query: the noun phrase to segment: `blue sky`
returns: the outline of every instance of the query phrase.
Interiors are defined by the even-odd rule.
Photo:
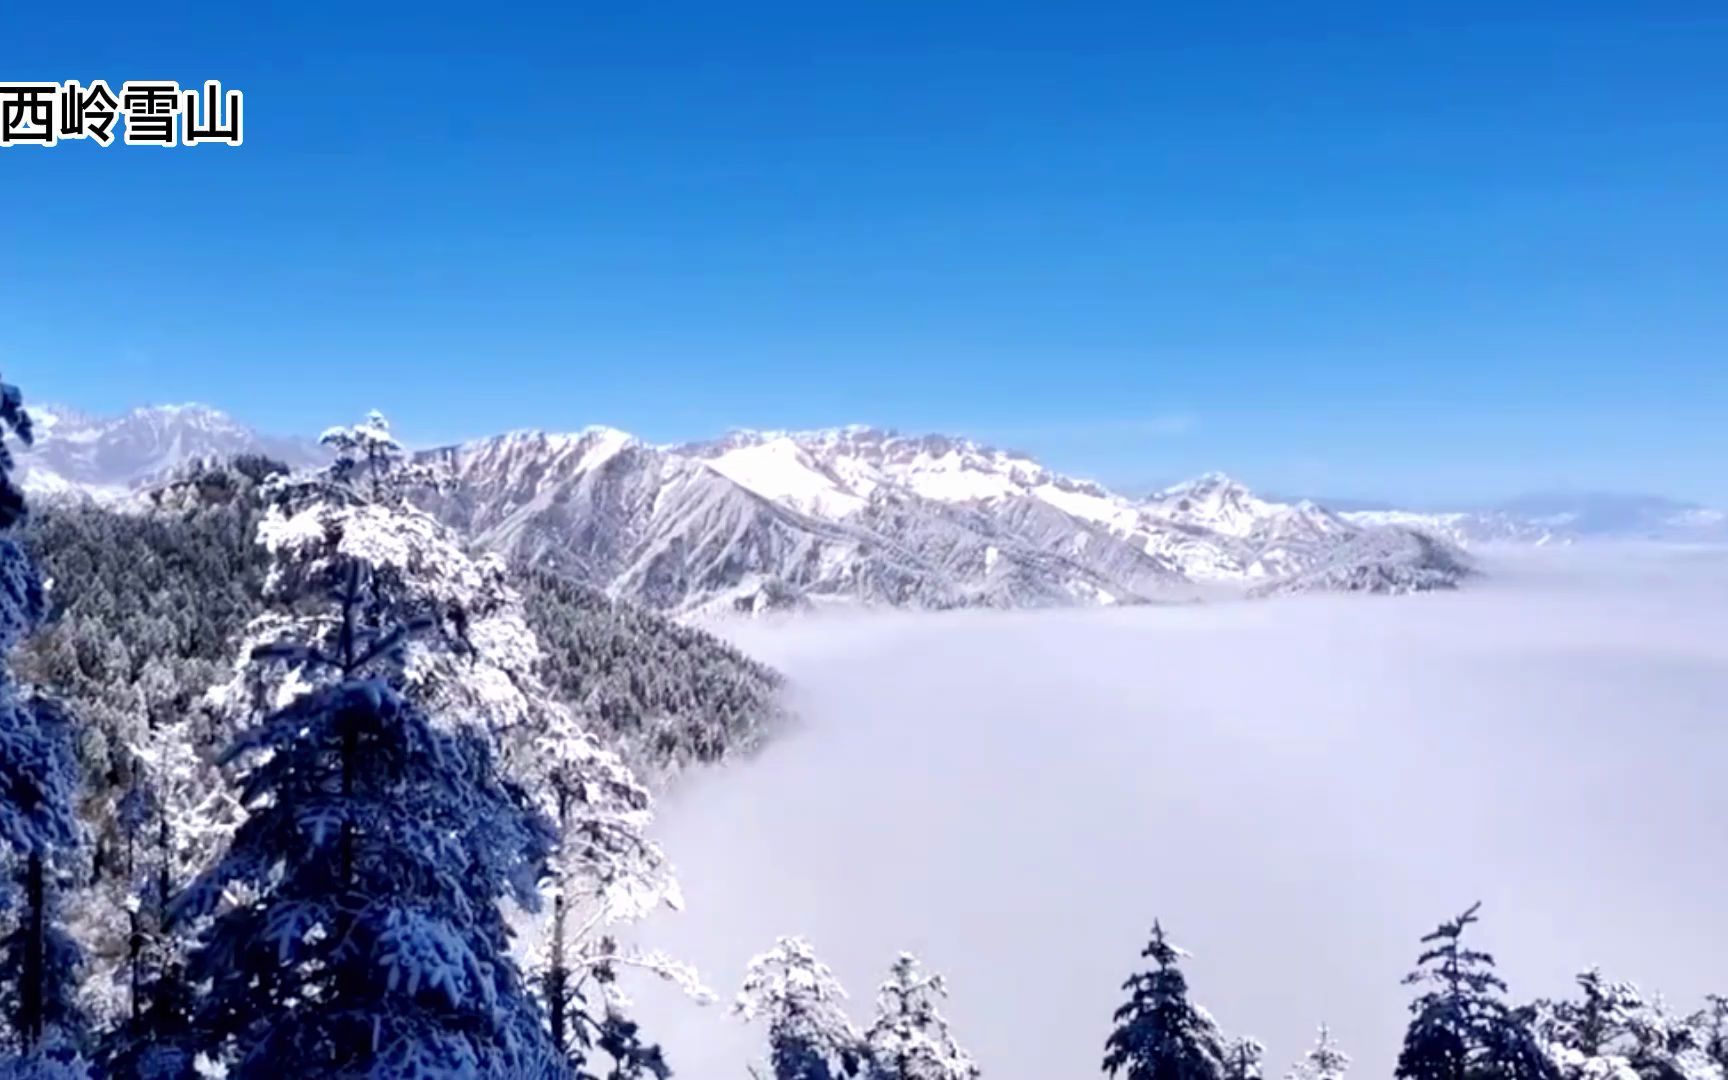
[[[618,425],[657,440],[699,437],[737,426],[801,427],[856,422],[973,434],[1033,451],[1067,470],[1132,484],[1220,466],[1271,490],[1429,499],[1487,498],[1549,486],[1650,490],[1728,503],[1728,13],[1717,3],[974,4],[882,1],[862,4],[285,5],[265,16],[231,5],[33,7],[0,34],[0,78],[219,79],[246,92],[246,146],[170,150],[82,145],[0,151],[0,369],[31,396],[104,412],[152,401],[206,400],[271,431],[315,431],[376,404],[418,443],[526,426]]]

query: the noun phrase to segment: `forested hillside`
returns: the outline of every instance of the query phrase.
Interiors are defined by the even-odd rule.
[[[55,689],[82,719],[80,752],[92,780],[104,786],[124,782],[125,756],[113,752],[139,725],[193,718],[201,695],[228,671],[240,630],[262,610],[262,592],[267,556],[253,538],[262,510],[256,486],[281,467],[263,459],[245,458],[219,468],[200,468],[193,477],[159,495],[157,508],[148,513],[124,513],[87,504],[43,505],[34,511],[21,536],[49,584],[50,621],[18,649],[13,662],[22,680]]]
[[[49,583],[54,620],[19,649],[15,663],[22,679],[57,689],[85,720],[82,753],[96,779],[124,766],[109,753],[116,736],[138,717],[179,718],[196,711],[201,696],[229,671],[240,631],[263,610],[267,552],[255,539],[263,508],[258,485],[286,470],[266,458],[246,457],[223,463],[194,465],[183,478],[153,493],[149,512],[131,513],[90,504],[45,504],[36,510],[22,536]],[[565,702],[590,718],[590,726],[640,767],[654,773],[754,748],[780,716],[779,675],[709,635],[548,572],[524,568],[511,572],[510,583],[523,595],[525,616],[543,647],[541,675]]]
[[[706,633],[681,624],[550,571],[524,569],[512,578],[522,595],[529,624],[541,642],[544,655],[540,673],[556,695],[591,718],[631,760],[661,767],[711,761],[756,747],[781,717],[776,696],[780,675]]]
[[[0,720],[0,809],[13,814],[4,831],[25,903],[0,917],[0,1008],[16,1058],[5,1075],[188,1077],[217,1061],[237,1075],[275,1075],[300,1060],[313,1076],[389,1060],[390,1075],[600,1076],[666,1074],[659,1049],[640,1034],[613,982],[625,966],[707,993],[677,960],[619,942],[614,928],[681,901],[672,868],[651,837],[651,780],[757,746],[779,718],[779,676],[708,636],[561,580],[465,550],[460,538],[405,504],[402,491],[420,480],[378,416],[325,435],[337,463],[299,476],[261,456],[191,464],[134,506],[51,503],[0,522],[0,558],[17,681],[0,675],[0,694],[30,694]],[[27,442],[30,422],[8,391],[3,419]],[[0,443],[0,495],[10,489]],[[361,1003],[379,1011],[357,1027]]]
[[[69,729],[80,774],[76,811],[87,838],[76,873],[87,884],[66,904],[66,917],[94,975],[80,987],[85,1007],[99,1018],[125,1014],[128,972],[146,959],[132,944],[148,936],[152,910],[165,912],[170,888],[157,888],[152,907],[125,915],[139,865],[138,792],[164,790],[174,832],[163,860],[176,889],[209,860],[243,815],[214,764],[248,712],[239,701],[255,691],[236,664],[264,636],[291,632],[283,612],[310,614],[323,607],[322,589],[289,579],[295,564],[265,542],[282,523],[281,499],[292,484],[284,467],[266,458],[196,464],[152,494],[148,506],[126,511],[85,503],[46,503],[29,517],[20,537],[47,581],[49,619],[14,652],[15,671],[25,684],[49,689],[77,721]],[[707,635],[547,574],[510,571],[500,562],[471,563],[454,550],[431,549],[435,555],[416,561],[414,582],[394,582],[405,595],[438,595],[451,626],[485,638],[499,613],[516,620],[507,649],[522,656],[528,670],[489,671],[487,640],[450,660],[443,684],[484,688],[503,678],[521,696],[566,707],[635,774],[663,782],[691,764],[710,763],[757,746],[781,718],[778,675]],[[482,723],[485,711],[461,695],[439,699],[464,722]],[[380,523],[381,535],[401,540],[427,521],[408,515]],[[462,590],[481,564],[483,587]]]

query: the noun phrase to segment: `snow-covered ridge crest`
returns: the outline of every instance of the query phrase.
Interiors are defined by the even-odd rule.
[[[910,436],[860,425],[807,431],[733,432],[721,440],[670,447],[671,451],[698,457],[735,481],[772,499],[784,491],[813,494],[825,489],[833,492],[829,500],[836,509],[856,510],[880,487],[897,487],[923,498],[949,502],[965,502],[1013,494],[1047,481],[1053,475],[1028,456],[945,435]]]
[[[1192,480],[1164,489],[1147,500],[1147,506],[1176,522],[1206,528],[1227,535],[1245,537],[1266,521],[1294,510],[1291,506],[1258,498],[1244,485],[1221,472],[1210,472]]]
[[[665,612],[688,615],[845,603],[934,608],[1132,604],[1255,590],[1281,581],[1379,583],[1404,577],[1334,566],[1334,555],[1434,562],[1408,580],[1446,588],[1466,562],[1428,546],[1352,542],[1366,533],[1417,531],[1458,547],[1487,542],[1551,543],[1633,528],[1638,536],[1728,537],[1719,513],[1647,497],[1576,501],[1550,496],[1502,509],[1435,513],[1383,510],[1332,511],[1314,502],[1268,498],[1227,475],[1210,473],[1141,497],[1049,468],[1031,455],[962,437],[851,425],[815,430],[739,430],[705,442],[651,443],[609,426],[558,432],[526,429],[416,453],[413,458],[449,481],[442,491],[417,495],[419,503],[467,542]],[[156,408],[131,425],[146,464],[111,470],[112,487],[66,478],[116,442],[99,424],[55,408],[44,446],[72,465],[38,472],[37,489],[125,498],[177,456],[222,456],[202,436],[231,427],[214,409]],[[248,453],[267,439],[238,444]]]
[[[119,416],[97,417],[58,405],[32,405],[28,409],[36,428],[36,442],[19,455],[25,492],[44,498],[90,497],[103,502],[120,502],[147,486],[160,482],[193,459],[221,459],[243,454],[260,454],[276,458],[293,468],[322,464],[327,458],[310,440],[277,438],[258,433],[220,410],[194,402],[135,408]]]
[[[911,435],[859,425],[841,428],[791,432],[737,431],[720,440],[669,448],[676,452],[697,456],[745,487],[774,499],[781,490],[832,490],[835,506],[856,510],[878,489],[897,489],[920,498],[949,503],[975,503],[1008,497],[1035,496],[1059,504],[1063,495],[1111,502],[1113,496],[1099,484],[1054,473],[1025,453],[997,448],[969,439],[937,434]],[[1092,507],[1087,515],[1099,521],[1117,515],[1128,503],[1110,509]],[[1070,512],[1084,504],[1070,501]]]
[[[737,431],[707,442],[653,446],[615,433],[562,436],[517,432],[435,452],[454,479],[451,491],[427,503],[443,519],[511,558],[555,565],[618,595],[674,612],[742,611],[840,601],[915,607],[1096,605],[1192,598],[1197,591],[1262,583],[1304,571],[1363,528],[1308,502],[1293,505],[1262,499],[1227,477],[1209,476],[1139,501],[1050,469],[1028,455],[946,435],[908,435],[857,425],[810,431]]]

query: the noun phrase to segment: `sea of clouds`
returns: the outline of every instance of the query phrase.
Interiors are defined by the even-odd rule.
[[[683,1077],[742,1077],[764,1041],[725,1012],[748,959],[785,932],[806,935],[849,987],[860,1025],[894,952],[909,947],[950,978],[953,1029],[992,1078],[1031,1080],[1095,1075],[1110,1017],[1155,917],[1193,956],[1186,968],[1194,995],[1230,1034],[1254,1034],[1268,1045],[1267,1074],[1280,1077],[1325,1020],[1356,1059],[1359,1075],[1389,1076],[1406,1017],[1405,975],[1427,929],[1481,899],[1480,944],[1494,951],[1517,999],[1566,991],[1573,973],[1593,962],[1689,1009],[1728,982],[1728,558],[1719,550],[1622,547],[1489,555],[1490,578],[1457,595],[1334,597],[1118,610],[823,616],[729,626],[730,637],[790,674],[804,724],[754,760],[688,780],[663,804],[660,836],[680,869],[689,906],[646,927],[653,944],[696,962],[724,1002],[701,1010],[653,989],[638,996],[648,1024]]]

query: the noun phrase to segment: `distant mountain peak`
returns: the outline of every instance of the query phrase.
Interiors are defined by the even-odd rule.
[[[127,416],[159,415],[164,416],[193,416],[231,420],[229,414],[212,406],[197,402],[182,402],[178,403],[164,403],[134,407],[128,411]]]
[[[1249,492],[1248,487],[1227,473],[1220,471],[1207,471],[1187,480],[1166,487],[1155,493],[1155,497],[1190,496],[1221,492]]]
[[[922,451],[938,456],[950,453],[1000,455],[1006,452],[973,439],[941,433],[914,433],[864,424],[850,424],[841,426],[807,429],[733,429],[720,439],[683,444],[687,447],[760,445],[767,442],[788,441],[809,448],[879,450],[890,447],[902,451]],[[1025,455],[1007,454],[1013,458]]]
[[[449,469],[449,490],[427,494],[428,505],[481,546],[567,574],[608,592],[672,612],[747,611],[845,601],[921,607],[1111,604],[1195,596],[1224,586],[1271,593],[1321,587],[1391,591],[1442,586],[1462,564],[1450,547],[1496,541],[1551,543],[1596,535],[1728,539],[1728,522],[1716,511],[1649,497],[1538,496],[1513,509],[1437,513],[1352,509],[1339,514],[1320,501],[1267,498],[1225,472],[1209,472],[1138,499],[1051,469],[1030,455],[960,436],[854,425],[808,430],[736,430],[708,441],[655,445],[606,425],[561,432],[526,428],[422,452]],[[300,467],[328,460],[310,441],[270,439],[206,404],[149,406],[105,419],[55,405],[30,406],[42,437],[21,455],[24,485],[35,494],[82,494],[125,499],[191,460],[260,452]],[[1401,539],[1410,532],[1436,539],[1430,544]]]
[[[1286,505],[1261,499],[1241,483],[1223,472],[1208,472],[1192,480],[1177,484],[1160,491],[1145,501],[1148,507],[1181,525],[1208,529],[1232,536],[1243,537],[1250,535],[1264,520],[1287,509]]]
[[[585,446],[572,449],[513,433],[452,449],[456,488],[433,499],[441,515],[512,558],[558,566],[616,594],[674,611],[757,611],[841,600],[921,607],[1108,604],[1191,597],[1196,588],[1272,581],[1306,569],[1364,530],[1313,504],[1295,506],[1262,500],[1230,477],[1215,473],[1171,490],[1170,498],[1135,502],[1093,482],[1057,473],[1028,456],[942,433],[910,435],[855,425],[817,430],[734,430],[715,440],[644,448],[647,452],[596,469]]]
[[[136,407],[118,416],[98,417],[57,404],[27,405],[36,429],[34,445],[19,455],[24,489],[39,495],[60,496],[82,494],[104,499],[121,499],[138,488],[165,479],[192,459],[224,458],[243,453],[263,453],[298,467],[322,462],[326,455],[310,440],[279,439],[261,435],[219,409],[198,402]]]
[[[523,428],[509,430],[498,435],[468,440],[468,444],[538,445],[554,447],[565,447],[586,442],[601,441],[639,443],[638,437],[619,429],[603,425],[591,425],[572,431],[559,431],[537,428]]]
[[[25,405],[25,411],[30,417],[38,438],[42,437],[46,432],[58,426],[74,428],[94,424],[97,418],[77,410],[55,403],[30,403]]]

